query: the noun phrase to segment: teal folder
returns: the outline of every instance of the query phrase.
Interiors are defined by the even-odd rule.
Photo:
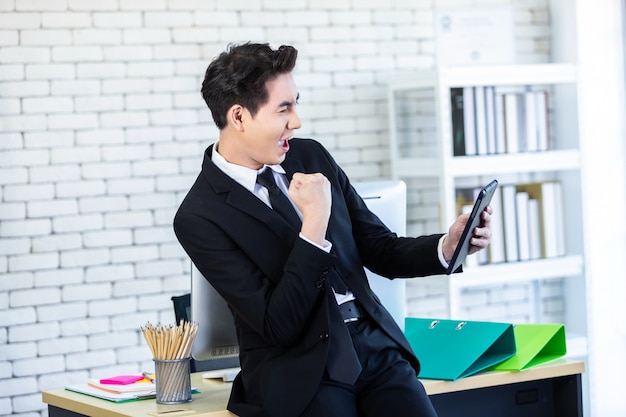
[[[420,361],[421,367],[419,378],[449,380],[455,380],[466,377],[493,366],[513,356],[516,352],[513,325],[506,323],[450,320],[426,318],[405,318],[405,334],[412,348]]]
[[[514,326],[514,332],[517,351],[514,356],[494,366],[492,370],[505,371],[521,371],[533,366],[564,356],[566,353],[566,344],[565,329],[563,324],[518,324]]]

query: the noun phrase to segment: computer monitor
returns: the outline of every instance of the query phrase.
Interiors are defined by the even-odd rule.
[[[191,320],[198,324],[198,331],[192,347],[192,356],[196,362],[196,369],[201,370],[225,369],[239,366],[238,355],[239,351],[232,313],[224,300],[214,288],[192,262],[191,267]]]
[[[198,324],[198,332],[192,350],[192,356],[197,362],[197,370],[214,370],[230,368],[238,366],[238,346],[232,314],[226,303],[200,272],[192,262],[191,283],[191,319]],[[373,212],[393,231],[404,236],[406,228],[406,185],[401,181],[376,181],[353,184],[356,190],[364,200],[369,209]],[[405,307],[405,280],[390,280],[379,276],[366,269],[366,273],[371,287],[402,329],[404,329]]]
[[[354,183],[353,186],[371,211],[378,216],[387,227],[399,236],[406,236],[406,184],[399,180],[390,180],[388,181],[378,181]],[[391,280],[378,275],[365,268],[371,288],[378,297],[400,327],[404,331],[404,322],[406,315],[406,284],[404,279]]]

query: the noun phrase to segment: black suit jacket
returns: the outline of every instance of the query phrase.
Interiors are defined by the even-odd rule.
[[[330,255],[299,238],[281,217],[255,196],[216,167],[211,160],[212,145],[206,150],[201,172],[179,208],[174,220],[175,233],[181,244],[196,266],[224,298],[233,312],[239,342],[242,371],[235,379],[228,408],[239,416],[265,416],[294,417],[301,413],[317,390],[323,375],[333,332],[346,331],[327,278],[330,274],[337,274],[338,258],[342,259],[341,264],[350,268],[341,272],[349,287],[368,314],[401,348],[405,356],[418,372],[419,364],[401,330],[370,288],[362,265],[377,273],[391,278],[421,276],[445,272],[437,257],[437,243],[441,235],[407,238],[397,237],[369,210],[350,184],[348,178],[325,149],[316,141],[308,139],[292,139],[283,165],[289,179],[296,172],[324,174],[330,181],[332,189],[332,206],[328,239],[334,246]]]

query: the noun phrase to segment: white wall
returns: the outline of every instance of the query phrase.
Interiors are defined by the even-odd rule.
[[[149,351],[138,329],[148,321],[170,323],[174,321],[170,297],[189,290],[188,261],[172,234],[171,221],[177,205],[199,170],[202,151],[217,134],[198,92],[205,65],[230,42],[249,40],[294,44],[300,51],[297,79],[301,93],[302,135],[311,135],[325,144],[354,180],[376,179],[388,175],[385,81],[391,71],[433,66],[434,58],[432,0],[417,0],[392,2],[335,0],[241,0],[0,0],[0,274],[0,415],[46,416],[39,392],[94,377],[152,368]],[[550,54],[549,21],[545,0],[524,1],[502,0],[494,4],[512,5],[516,11],[516,46],[520,62],[545,62]],[[436,289],[413,287],[413,300],[439,305]],[[436,6],[474,7],[494,1],[442,0]],[[433,200],[427,194],[412,198],[413,210],[432,210]],[[478,296],[474,309],[484,308]]]
[[[591,400],[591,415],[596,416],[622,416],[626,407],[626,399],[623,394],[626,369],[626,325],[622,320],[626,315],[626,220],[624,216],[626,209],[626,143],[626,96],[624,86],[624,1],[603,1],[591,3],[580,0],[576,2],[578,14],[577,23],[578,40],[576,49],[580,75],[579,105],[581,110],[580,131],[583,148],[582,159],[586,174],[582,186],[584,201],[586,247],[585,258],[587,281],[587,301],[589,309],[589,381]]]

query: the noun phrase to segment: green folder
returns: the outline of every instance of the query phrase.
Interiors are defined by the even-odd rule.
[[[514,330],[517,352],[514,356],[500,363],[492,368],[493,370],[504,371],[521,371],[530,367],[564,356],[566,353],[566,344],[565,329],[563,324],[518,324],[514,326]]]
[[[421,367],[418,377],[428,379],[455,380],[466,377],[493,366],[513,356],[516,352],[513,325],[506,323],[450,320],[426,318],[405,318],[405,335],[414,351],[420,361]]]

